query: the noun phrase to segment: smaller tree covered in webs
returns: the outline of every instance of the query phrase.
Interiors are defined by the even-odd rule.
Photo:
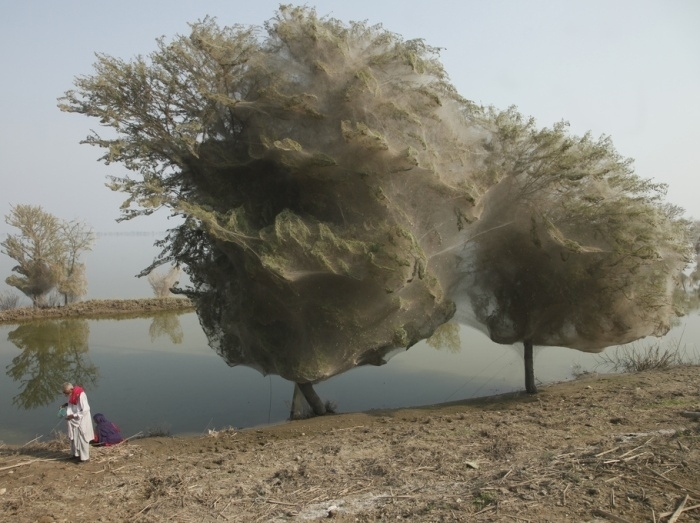
[[[64,221],[43,210],[40,206],[24,205],[15,205],[5,219],[7,224],[19,229],[19,234],[8,234],[7,238],[0,244],[4,248],[3,252],[16,261],[17,265],[11,270],[15,273],[5,280],[7,284],[18,289],[31,299],[35,307],[47,305],[47,298],[53,290],[62,296],[64,304],[76,301],[87,293],[87,282],[84,265],[80,261],[80,256],[91,249],[95,239],[92,229],[87,225],[78,221]]]

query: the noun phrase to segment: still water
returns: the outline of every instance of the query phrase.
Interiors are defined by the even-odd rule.
[[[173,435],[199,433],[231,426],[241,428],[281,422],[289,418],[294,385],[278,376],[263,376],[253,369],[239,366],[231,368],[210,348],[194,313],[167,312],[136,319],[113,320],[54,320],[15,325],[0,325],[0,362],[4,375],[0,381],[0,441],[10,444],[25,443],[39,436],[50,437],[53,431],[63,431],[65,422],[57,418],[57,411],[64,398],[60,393],[61,383],[66,380],[80,383],[86,388],[93,413],[101,412],[121,427],[125,437],[140,433],[166,431]],[[460,350],[438,350],[423,342],[398,354],[382,367],[360,367],[317,385],[316,390],[323,399],[332,401],[340,412],[426,405],[523,389],[523,362],[520,348],[493,344],[482,333],[462,328]],[[562,348],[539,348],[535,355],[536,377],[542,383],[571,379],[573,371],[601,370],[598,356]],[[700,322],[695,320],[674,329],[668,336],[684,336],[688,339],[700,339]]]

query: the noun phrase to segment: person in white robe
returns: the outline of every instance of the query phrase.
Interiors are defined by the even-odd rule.
[[[68,436],[71,443],[71,458],[83,463],[89,460],[90,446],[90,441],[94,439],[94,432],[90,410],[90,408],[86,394],[82,387],[67,382],[63,384],[63,393],[69,396],[68,403],[63,405],[66,409],[66,417],[68,428]]]

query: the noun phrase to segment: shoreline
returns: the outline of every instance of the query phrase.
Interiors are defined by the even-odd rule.
[[[680,521],[700,521],[700,365],[685,365],[670,369],[618,374],[585,374],[576,379],[543,385],[537,395],[516,392],[430,405],[337,414],[238,429],[233,427],[193,434],[152,437],[123,434],[130,441],[114,447],[92,447],[90,461],[80,466],[66,459],[70,445],[62,429],[53,440],[13,445],[0,444],[0,520],[48,523],[111,521],[229,521],[282,523],[332,518],[339,522],[372,522],[377,520],[506,522],[519,521],[615,521],[623,523],[665,521],[675,513]],[[194,310],[189,300],[152,298],[137,300],[92,300],[54,309],[16,309],[11,320],[0,314],[0,323],[69,318],[120,318],[173,310]]]
[[[176,297],[166,298],[146,298],[136,299],[88,300],[66,305],[66,306],[42,308],[24,307],[0,311],[0,324],[17,323],[48,319],[55,319],[76,318],[93,319],[115,317],[135,316],[165,311],[194,311],[194,305],[188,298]]]
[[[700,521],[700,422],[683,415],[689,410],[700,411],[700,366],[681,366],[669,370],[613,375],[586,375],[576,380],[545,385],[537,395],[517,393],[430,406],[330,415],[241,430],[231,428],[191,436],[142,438],[113,447],[91,449],[91,462],[78,466],[66,460],[67,440],[0,449],[0,519],[48,523],[110,521],[262,521],[279,522],[332,519],[343,522],[388,520],[433,521],[612,521],[625,522],[664,521],[677,510],[681,521]]]

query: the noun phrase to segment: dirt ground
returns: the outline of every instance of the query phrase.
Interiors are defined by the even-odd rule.
[[[330,518],[344,522],[387,520],[517,522],[575,521],[580,522],[700,522],[700,423],[692,417],[700,410],[700,367],[685,366],[670,370],[621,375],[587,375],[577,380],[543,387],[539,395],[514,394],[429,407],[336,415],[244,430],[232,428],[191,437],[133,439],[116,447],[93,448],[90,462],[80,465],[68,461],[66,440],[0,448],[0,520],[23,522],[210,522],[305,521]]]

